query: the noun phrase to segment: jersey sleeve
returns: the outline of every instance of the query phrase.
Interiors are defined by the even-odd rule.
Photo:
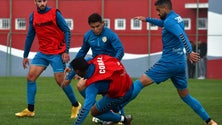
[[[174,35],[179,39],[180,39],[180,40],[183,44],[187,54],[190,54],[192,52],[192,48],[188,38],[184,30],[183,24],[179,24],[183,22],[178,22],[175,20],[167,20],[166,22],[165,20],[164,27],[165,28],[167,28],[165,29]]]
[[[88,42],[88,39],[89,35],[87,32],[84,36],[83,41],[83,43],[75,58],[81,57],[85,57],[90,48],[90,46]]]
[[[66,51],[65,52],[69,53],[70,44],[71,38],[71,33],[69,28],[64,18],[60,12],[60,11],[57,10],[56,13],[56,18],[57,24],[62,31],[63,31],[65,39],[66,45]]]
[[[35,31],[33,25],[33,13],[32,13],[29,18],[29,25],[28,32],[26,37],[24,49],[23,58],[27,58],[29,53],[35,37],[36,32]]]
[[[163,21],[158,19],[147,17],[146,20],[146,22],[148,22],[152,24],[156,25],[160,27],[163,27],[163,23],[164,25]]]
[[[94,104],[95,103],[98,90],[93,83],[92,85],[87,87],[85,91],[85,98],[83,106],[80,111],[79,114],[74,123],[74,125],[81,125],[87,116],[91,108]]]
[[[116,35],[118,34],[113,33],[112,32],[113,36],[112,34],[112,41],[111,39],[112,42],[111,43],[113,47],[116,52],[115,58],[119,59],[120,60],[123,58],[124,54],[124,49],[122,44],[118,36]]]

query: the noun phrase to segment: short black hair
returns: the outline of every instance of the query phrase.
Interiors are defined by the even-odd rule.
[[[172,4],[171,0],[158,0],[155,2],[155,6],[167,6],[171,11],[172,9]]]
[[[102,18],[98,13],[95,13],[91,14],[88,18],[88,24],[94,23],[97,22],[102,22]]]
[[[84,71],[88,69],[89,65],[86,60],[82,57],[77,57],[79,58],[75,58],[75,59],[70,62],[72,63],[70,63],[74,70],[77,70]]]

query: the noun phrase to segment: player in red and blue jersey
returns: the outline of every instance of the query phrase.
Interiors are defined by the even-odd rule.
[[[156,10],[161,20],[148,17],[147,18],[140,16],[134,18],[142,21],[151,23],[160,27],[162,27],[162,40],[163,48],[162,55],[159,61],[156,63],[141,76],[140,79],[135,81],[135,85],[139,85],[135,88],[138,92],[144,87],[150,85],[153,83],[161,84],[160,83],[165,81],[170,78],[178,92],[178,93],[182,100],[194,110],[196,114],[197,114],[209,125],[217,125],[217,123],[210,118],[208,114],[198,100],[193,97],[189,94],[188,88],[188,84],[186,76],[186,60],[184,50],[185,47],[187,57],[192,63],[196,62],[200,60],[199,54],[192,51],[192,47],[184,30],[184,23],[182,17],[174,11],[173,12],[171,0],[157,0],[155,3]],[[137,93],[135,90],[134,97]]]
[[[59,10],[52,8],[47,6],[47,0],[35,0],[35,5],[36,3],[37,10],[32,13],[29,18],[29,27],[27,37],[26,37],[23,60],[23,67],[26,68],[29,63],[28,56],[33,42],[36,34],[39,42],[39,50],[36,54],[31,63],[27,77],[27,99],[28,107],[21,112],[14,114],[19,117],[32,116],[36,115],[35,114],[34,109],[35,101],[35,97],[37,88],[36,81],[43,71],[49,66],[50,64],[54,72],[54,76],[56,81],[59,86],[62,86],[64,79],[64,71],[66,64],[70,60],[69,53],[70,41],[71,35],[70,30]],[[62,87],[63,90],[69,99],[72,105],[72,109],[71,118],[77,117],[78,112],[81,107],[76,99],[71,85],[67,85]]]
[[[88,62],[82,57],[76,58],[70,63],[76,73],[80,78],[79,82],[77,83],[77,87],[80,92],[84,91],[85,100],[83,106],[78,115],[73,125],[81,125],[86,117],[90,111],[93,116],[100,119],[104,121],[112,122],[112,124],[116,123],[121,122],[126,125],[130,125],[133,116],[129,115],[125,116],[116,112],[123,108],[123,107],[133,99],[132,96],[134,85],[133,87],[132,81],[121,62],[117,59],[108,55],[99,55],[90,60]],[[96,96],[99,94],[103,94],[102,98],[96,101]]]

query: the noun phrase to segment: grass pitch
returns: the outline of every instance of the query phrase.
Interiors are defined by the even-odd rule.
[[[20,111],[26,108],[26,77],[0,77],[0,121],[1,125],[72,125],[74,120],[70,118],[71,109],[71,105],[64,93],[57,85],[52,77],[42,77],[37,80],[37,91],[35,109],[36,115],[32,118],[19,118],[15,116],[15,113]],[[180,99],[174,87],[169,80],[159,85],[152,85],[144,88],[137,98],[125,107],[126,114],[132,114],[133,118],[132,125],[200,125],[204,125],[204,122]],[[189,80],[189,88],[191,95],[198,99],[207,111],[211,117],[219,123],[219,125],[222,124],[222,80]],[[76,89],[76,81],[73,79],[72,84],[75,93],[79,101],[83,104],[83,99],[80,95]],[[91,121],[91,116],[89,114],[83,125],[95,125]]]

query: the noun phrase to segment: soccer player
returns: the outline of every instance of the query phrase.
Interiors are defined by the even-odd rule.
[[[51,8],[47,6],[47,0],[35,0],[34,2],[37,8],[37,10],[32,13],[29,18],[30,21],[28,33],[26,39],[24,51],[23,67],[26,68],[29,64],[28,55],[30,51],[35,35],[37,35],[39,42],[39,50],[36,54],[32,61],[27,77],[27,99],[28,107],[24,110],[14,115],[19,116],[17,117],[34,116],[35,114],[34,110],[35,100],[36,91],[37,89],[36,80],[40,75],[48,66],[49,64],[53,67],[54,75],[55,79],[58,85],[61,86],[64,80],[64,71],[66,64],[70,59],[69,53],[70,39],[71,37],[70,30],[65,21],[59,10]],[[71,118],[76,118],[80,108],[81,108],[81,104],[77,101],[72,89],[71,85],[67,85],[62,87],[62,88],[66,95],[69,99],[72,105],[72,109]]]
[[[80,49],[75,58],[81,57],[85,57],[89,50],[90,48],[92,51],[92,58],[96,57],[99,54],[106,54],[121,60],[124,55],[124,49],[122,44],[118,36],[118,35],[108,28],[104,26],[104,23],[101,16],[97,13],[92,13],[88,18],[88,23],[91,29],[84,34],[83,43]],[[71,71],[67,77],[66,82],[65,80],[64,85],[69,84],[71,81],[75,74],[75,73],[72,69]],[[73,67],[68,67],[71,68]]]
[[[88,23],[91,29],[84,34],[83,43],[80,49],[75,58],[81,57],[85,57],[89,50],[90,48],[92,51],[92,58],[96,57],[99,54],[106,54],[116,58],[119,60],[121,60],[124,55],[124,49],[122,44],[118,36],[118,35],[108,28],[104,26],[104,23],[101,16],[97,13],[92,13],[88,18]],[[72,79],[75,75],[75,73],[70,66],[67,70],[71,70],[71,71],[67,76],[66,80],[64,81],[64,85],[70,84]],[[122,108],[122,114],[124,114],[124,110]]]
[[[186,62],[184,53],[183,49],[185,48],[188,59],[193,63],[199,61],[200,58],[198,53],[193,52],[190,43],[186,34],[184,30],[184,23],[182,17],[175,12],[172,8],[171,0],[157,0],[155,3],[157,13],[161,20],[148,17],[138,16],[134,18],[142,21],[151,23],[160,27],[162,27],[162,40],[163,48],[162,55],[159,61],[155,64],[141,76],[139,80],[137,80],[133,83],[140,86],[133,88],[138,90],[139,92],[143,87],[148,86],[155,82],[155,83],[160,84],[168,79],[172,79],[171,80],[176,88],[179,95],[184,102],[189,106],[209,125],[217,125],[217,123],[212,120],[199,101],[190,95],[188,89],[188,85],[186,75]],[[136,94],[136,90],[135,92],[134,94]]]
[[[121,122],[126,125],[130,125],[133,116],[129,115],[125,116],[115,112],[120,109],[132,100],[133,86],[132,81],[121,62],[116,58],[112,57],[108,55],[98,55],[91,60],[87,62],[83,57],[76,58],[71,62],[71,66],[72,66],[75,72],[80,78],[79,82],[77,83],[77,87],[80,92],[84,91],[85,96],[85,100],[83,106],[80,111],[77,118],[75,120],[74,125],[81,125],[88,114],[90,110],[93,116],[102,120],[112,122],[111,124]],[[102,98],[96,101],[96,96],[99,94],[103,94]]]

